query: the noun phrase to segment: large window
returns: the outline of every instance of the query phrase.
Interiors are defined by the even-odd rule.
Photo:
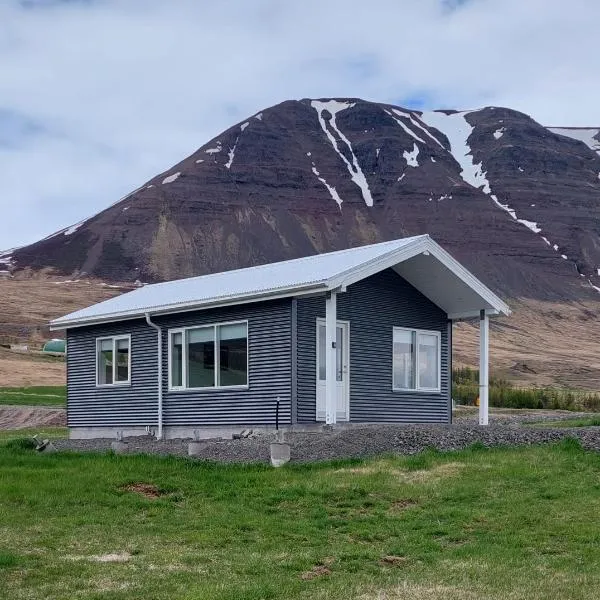
[[[131,341],[130,336],[121,336],[101,338],[97,339],[97,371],[96,376],[97,385],[103,386],[108,385],[130,384],[130,368],[131,362],[130,347]]]
[[[169,331],[169,388],[174,389],[203,388],[215,388],[248,385],[248,330],[247,322],[231,323],[174,330]]]
[[[440,392],[440,341],[441,337],[439,332],[416,330],[401,328],[393,328],[393,390],[410,390]]]

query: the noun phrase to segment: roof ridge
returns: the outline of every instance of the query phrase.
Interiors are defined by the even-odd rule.
[[[344,255],[348,253],[369,247],[381,246],[402,243],[419,238],[426,237],[427,233],[420,235],[392,240],[348,248],[340,250],[319,253],[296,258],[272,262],[229,270],[230,271],[222,271],[173,280],[154,283],[137,289],[142,289],[154,286],[160,286],[172,283],[175,281],[188,281],[203,278],[214,277],[220,275],[252,270],[259,269],[275,265],[296,262],[302,262],[313,259],[317,257],[329,255]]]

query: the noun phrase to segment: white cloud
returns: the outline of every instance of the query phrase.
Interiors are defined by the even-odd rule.
[[[160,171],[165,170],[224,129],[261,109],[289,98],[347,96],[390,102],[425,99],[428,108],[506,105],[528,113],[541,122],[554,125],[599,125],[600,55],[597,50],[600,4],[595,0],[469,0],[380,0],[375,11],[371,4],[338,0],[200,2],[193,0],[116,0],[2,2],[0,6],[0,128],[10,132],[10,139],[0,131],[0,249],[32,241],[97,212]]]

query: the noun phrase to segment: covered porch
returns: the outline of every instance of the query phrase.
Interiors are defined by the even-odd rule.
[[[336,375],[339,361],[337,357],[339,333],[338,299],[351,285],[384,269],[392,269],[422,294],[446,313],[450,327],[457,321],[477,319],[479,324],[479,425],[489,425],[489,319],[494,316],[511,314],[509,307],[438,245],[432,242],[429,246],[408,252],[404,250],[344,276],[326,293],[324,326],[325,336],[324,352],[325,372],[324,388],[325,404],[325,424],[332,425],[339,421],[337,396]]]

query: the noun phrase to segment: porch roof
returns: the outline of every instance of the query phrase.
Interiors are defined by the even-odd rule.
[[[54,330],[142,317],[147,314],[157,315],[246,303],[277,298],[322,293],[334,290],[344,291],[347,286],[385,269],[392,268],[423,294],[442,309],[453,319],[478,316],[483,309],[488,314],[510,314],[509,307],[496,295],[427,235],[417,236],[291,260],[145,286],[133,291],[69,314],[51,321],[50,326]]]

